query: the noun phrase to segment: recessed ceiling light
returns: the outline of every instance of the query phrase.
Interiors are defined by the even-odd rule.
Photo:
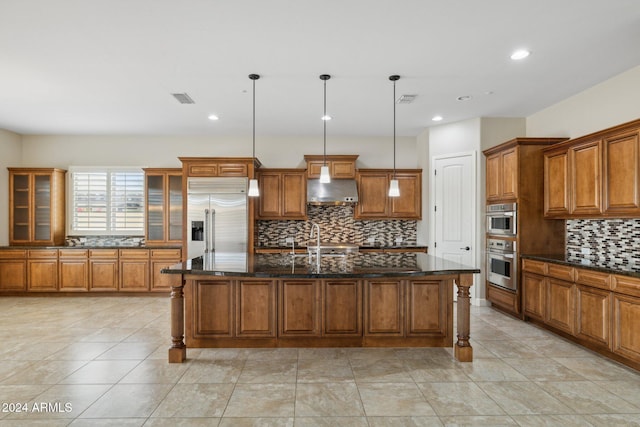
[[[443,120],[443,117],[439,115],[437,115],[433,117],[432,120],[433,121],[439,121]]]
[[[531,52],[525,49],[521,49],[519,50],[514,51],[510,57],[513,60],[520,60],[525,58],[529,56]]]
[[[212,114],[208,116],[208,119],[214,121],[220,120],[219,119],[219,117],[217,115],[213,114]]]
[[[333,120],[332,119],[332,117],[328,115],[323,115],[321,119],[325,121]]]
[[[461,96],[457,97],[457,100],[460,101],[468,101],[472,99],[472,96],[468,95],[463,95],[465,96]]]

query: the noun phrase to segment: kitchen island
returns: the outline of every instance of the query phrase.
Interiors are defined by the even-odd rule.
[[[357,253],[344,256],[322,256],[319,261],[304,254],[210,253],[161,270],[166,274],[178,274],[182,276],[181,284],[173,287],[171,294],[171,324],[172,344],[169,350],[169,363],[179,363],[185,360],[187,347],[449,347],[454,345],[454,356],[460,361],[472,362],[472,348],[469,342],[470,326],[470,289],[474,275],[481,270],[422,253]],[[453,344],[453,302],[454,282],[457,286],[457,341]]]

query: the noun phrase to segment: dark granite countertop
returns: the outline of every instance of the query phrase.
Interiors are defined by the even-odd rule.
[[[609,264],[599,263],[595,261],[586,259],[573,259],[564,254],[525,254],[520,257],[530,259],[546,262],[550,262],[558,264],[597,271],[610,274],[615,274],[633,277],[640,278],[640,265],[633,266],[624,264]]]
[[[408,249],[413,250],[417,249],[424,250],[428,249],[429,246],[412,243],[402,243],[400,244],[389,245],[377,244],[362,244],[358,246],[361,250],[368,249],[378,249],[382,250],[387,249]],[[269,245],[267,246],[256,246],[255,249],[257,250],[261,249],[272,250],[291,250],[291,245],[286,246],[274,245]],[[296,243],[295,249],[305,249],[306,251],[307,245],[305,244],[301,245]]]
[[[183,262],[162,270],[162,273],[173,274],[186,274],[227,276],[290,278],[365,278],[454,274],[465,273],[480,273],[479,269],[421,253],[356,253],[345,256],[323,256],[319,266],[313,258],[310,263],[308,255],[294,256],[288,254],[212,253]]]
[[[182,246],[170,245],[153,245],[149,246],[117,245],[87,245],[65,246],[66,245],[58,246],[46,246],[24,245],[18,246],[0,246],[0,250],[9,250],[13,249],[24,250],[51,249],[178,249]]]

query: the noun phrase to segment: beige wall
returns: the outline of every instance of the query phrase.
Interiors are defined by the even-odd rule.
[[[545,136],[556,137],[554,136],[575,138],[620,124],[640,118],[640,65],[536,113],[526,118],[527,136],[540,137]]]
[[[223,157],[229,156],[250,157],[252,153],[251,138],[231,137],[216,137],[182,136],[168,137],[134,136],[23,136],[23,165],[28,166],[47,166],[65,168],[71,165],[78,166],[137,166],[160,167],[181,167],[178,157],[200,156]],[[262,163],[264,167],[304,167],[304,154],[323,154],[323,138],[299,137],[270,137],[256,139],[256,156]],[[365,168],[393,168],[393,138],[341,137],[327,137],[327,154],[359,154],[358,166]],[[415,137],[401,137],[397,139],[397,168],[417,168]]]
[[[7,245],[9,237],[9,213],[8,202],[9,198],[8,187],[8,174],[7,167],[14,167],[21,166],[21,136],[17,134],[0,129],[0,202],[0,225],[0,245]]]

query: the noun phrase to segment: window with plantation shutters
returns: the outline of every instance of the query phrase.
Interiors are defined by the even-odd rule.
[[[77,168],[69,168],[70,178],[68,218],[69,222],[69,235],[144,235],[144,174],[141,168],[128,169],[118,168]]]

